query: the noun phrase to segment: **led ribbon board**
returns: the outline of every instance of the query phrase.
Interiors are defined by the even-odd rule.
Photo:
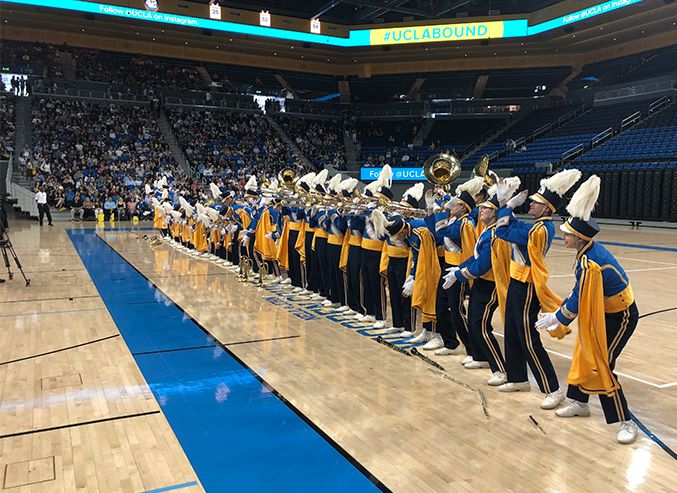
[[[215,20],[113,5],[77,0],[0,0],[0,4],[18,4],[37,7],[44,7],[118,17],[122,18],[231,33],[242,34],[339,47],[356,47],[401,44],[462,41],[494,38],[525,37],[535,35],[639,3],[643,0],[612,0],[554,19],[530,26],[527,19],[506,20],[466,23],[452,23],[423,26],[406,26],[387,28],[351,30],[348,38],[308,33],[297,31]],[[210,13],[205,5],[205,16]]]
[[[392,180],[395,181],[418,181],[425,180],[423,169],[419,167],[420,168],[392,168],[393,173]],[[362,167],[360,170],[360,181],[375,181],[378,177],[382,169],[381,167]]]

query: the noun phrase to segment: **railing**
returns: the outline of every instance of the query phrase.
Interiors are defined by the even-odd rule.
[[[650,104],[648,109],[648,113],[651,114],[654,112],[659,110],[665,106],[670,103],[671,99],[669,96],[664,96],[655,101]]]
[[[566,151],[561,155],[560,164],[562,164],[566,161],[574,157],[583,153],[584,149],[584,145],[582,143],[573,147]]]
[[[610,127],[605,130],[594,136],[591,140],[591,148],[592,148],[609,138],[609,137],[613,135],[613,127]]]
[[[552,122],[547,124],[546,124],[536,129],[532,134],[532,139],[535,139],[540,135],[546,132],[553,127],[554,123]]]
[[[78,89],[65,89],[61,88],[53,89],[47,89],[43,87],[39,87],[34,90],[33,94],[37,96],[48,97],[56,97],[69,98],[86,99],[100,101],[107,101],[124,102],[148,104],[150,101],[146,96],[120,93],[106,93],[102,91]]]
[[[637,122],[641,119],[641,111],[637,111],[637,112],[632,114],[621,121],[620,130],[621,131],[622,131],[628,126],[633,124]]]

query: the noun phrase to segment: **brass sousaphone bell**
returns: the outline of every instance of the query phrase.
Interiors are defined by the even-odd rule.
[[[298,177],[297,172],[293,169],[289,167],[284,167],[278,174],[278,181],[281,185],[290,190],[294,190],[296,182],[298,181]]]
[[[447,191],[451,184],[457,180],[461,174],[461,162],[453,155],[444,153],[440,153],[429,157],[423,164],[423,169],[424,175],[428,181],[434,185],[444,187]]]
[[[490,187],[497,183],[499,178],[493,171],[489,170],[489,166],[490,160],[489,156],[485,154],[480,159],[473,169],[472,173],[471,178],[478,177],[483,177],[484,183],[487,187]]]

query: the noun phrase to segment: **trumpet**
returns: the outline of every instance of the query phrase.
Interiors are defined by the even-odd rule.
[[[390,203],[383,208],[379,207],[383,212],[397,213],[406,218],[410,218],[421,219],[427,216],[427,212],[423,209],[413,208],[410,206],[406,206],[399,203]]]

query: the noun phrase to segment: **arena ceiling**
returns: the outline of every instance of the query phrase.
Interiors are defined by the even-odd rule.
[[[219,4],[226,7],[254,10],[268,10],[274,15],[282,15],[307,19],[316,18],[330,22],[349,25],[386,22],[403,22],[419,20],[445,19],[459,17],[478,17],[490,15],[500,15],[528,13],[556,4],[559,0],[266,0],[253,2],[243,1],[220,0]],[[209,4],[211,0],[192,0],[201,3]]]
[[[558,28],[532,37],[348,48],[339,48],[311,43],[292,42],[268,37],[226,33],[179,26],[169,26],[105,16],[80,14],[52,8],[30,8],[0,0],[0,20],[4,38],[28,41],[43,41],[57,44],[66,43],[78,46],[237,65],[255,66],[331,75],[369,77],[373,75],[406,73],[548,66],[577,66],[670,45],[677,43],[677,3],[670,0],[646,0],[624,9],[581,21],[567,28]],[[504,0],[472,2],[478,8],[510,5],[523,7],[521,16],[541,22],[562,14],[593,5],[601,0],[566,0],[558,2]],[[322,3],[318,0],[265,0],[246,4],[247,10],[238,10],[237,16],[227,19],[258,24],[258,9],[270,7],[271,15],[282,5],[296,5],[302,18],[288,17],[293,12],[285,11],[289,27],[308,30],[308,12]],[[352,27],[323,20],[323,26],[334,30],[337,36],[344,35]],[[244,6],[246,2],[222,1],[224,15],[234,15],[235,4]],[[109,0],[130,5],[144,4],[141,0]],[[553,4],[525,16],[526,10],[547,4]],[[449,12],[442,15],[448,22],[460,22]],[[424,25],[431,20],[411,20],[411,25]],[[384,26],[409,25],[401,20]],[[179,3],[196,4],[201,12],[204,5],[178,0]],[[340,4],[326,13],[340,12]],[[360,3],[383,2],[385,0],[366,0]],[[382,28],[371,23],[368,28]],[[467,23],[477,18],[468,17]]]

